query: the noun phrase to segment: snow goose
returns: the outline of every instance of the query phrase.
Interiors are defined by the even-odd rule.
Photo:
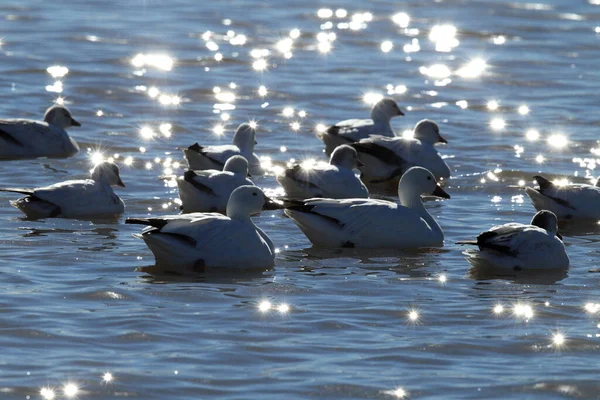
[[[310,199],[303,201],[287,201],[285,213],[294,221],[315,246],[362,248],[386,248],[409,249],[424,247],[438,247],[443,246],[444,235],[439,225],[424,207],[420,195],[425,194],[446,198],[450,197],[437,183],[432,173],[421,167],[413,167],[406,172],[399,182],[398,189],[400,204],[383,200],[369,199]]]
[[[277,176],[277,180],[283,187],[289,197],[301,199],[316,197],[332,198],[336,199],[345,198],[368,198],[368,190],[354,173],[352,169],[361,167],[362,163],[358,160],[357,151],[347,145],[341,145],[336,148],[331,155],[329,164],[316,166],[309,168],[304,168],[299,164],[285,170],[283,174]]]
[[[274,244],[268,236],[252,222],[250,215],[259,212],[263,209],[281,208],[265,196],[261,189],[255,186],[241,186],[233,191],[227,205],[227,216],[217,213],[195,213],[149,218],[127,218],[125,223],[148,225],[140,234],[134,234],[134,237],[143,239],[154,255],[157,263],[164,265],[178,265],[195,268],[225,268],[242,269],[265,268],[273,266],[275,254]]]
[[[264,174],[259,158],[254,152],[254,147],[256,143],[256,133],[255,126],[250,123],[241,123],[234,134],[232,145],[201,146],[197,143],[183,150],[189,165],[189,169],[194,170],[204,170],[209,169],[222,170],[227,160],[234,155],[241,155],[246,158],[249,164],[249,170],[251,175],[260,175]]]
[[[569,260],[564,245],[558,232],[557,217],[553,212],[547,210],[537,211],[530,224],[510,223],[493,227],[486,231],[479,234],[476,241],[460,241],[456,244],[477,245],[480,251],[468,251],[464,253],[473,265],[493,269],[524,270],[547,269],[563,269],[569,267]]]
[[[526,192],[537,211],[545,209],[554,212],[558,218],[563,219],[579,218],[584,219],[600,219],[600,178],[596,181],[595,185],[583,184],[568,184],[562,185],[553,183],[547,179],[541,176],[535,176],[534,178],[539,185],[539,189],[527,187]]]
[[[24,159],[41,157],[64,158],[72,156],[80,151],[77,144],[64,129],[74,126],[82,126],[79,122],[72,118],[71,114],[65,106],[56,105],[47,109],[43,121],[24,119],[12,119],[0,120],[0,159]]]
[[[197,171],[189,170],[184,173],[184,176],[177,179],[177,184],[180,198],[182,201],[182,212],[186,213],[197,212],[214,212],[225,213],[229,198],[234,189],[240,186],[247,185],[254,185],[252,181],[247,178],[248,172],[248,162],[244,157],[237,155],[229,158],[226,162],[223,171],[211,170]]]
[[[390,137],[395,136],[390,124],[391,117],[404,115],[394,100],[390,98],[384,98],[373,106],[371,113],[371,119],[352,119],[341,121],[333,125],[326,128],[323,132],[318,132],[317,135],[325,144],[326,148],[326,154],[330,155],[337,146],[358,141],[374,134]]]
[[[401,137],[389,138],[378,136],[373,136],[351,145],[359,152],[359,158],[365,165],[362,170],[361,178],[365,183],[370,184],[390,182],[394,183],[407,170],[413,166],[420,166],[429,170],[438,180],[442,178],[447,179],[450,175],[450,169],[435,148],[434,143],[448,143],[441,135],[437,124],[429,120],[421,120],[415,125],[413,138],[405,138]]]
[[[107,216],[120,214],[124,212],[124,203],[114,192],[111,185],[125,187],[120,177],[118,166],[111,162],[102,162],[94,167],[91,173],[91,179],[81,180],[70,180],[43,187],[32,189],[8,188],[0,189],[0,191],[20,193],[26,196],[10,203],[24,213],[28,218],[37,219],[51,217],[74,218]]]

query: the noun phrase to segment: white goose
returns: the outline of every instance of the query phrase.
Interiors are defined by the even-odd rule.
[[[492,269],[523,270],[550,269],[564,269],[569,267],[569,260],[564,245],[558,232],[557,219],[556,215],[550,211],[544,210],[537,212],[529,224],[509,223],[493,227],[486,231],[479,234],[476,241],[460,241],[456,244],[478,245],[479,251],[468,251],[464,253],[472,264]]]
[[[318,132],[317,135],[325,144],[326,148],[326,154],[330,155],[337,146],[350,143],[355,142],[374,134],[390,137],[395,136],[390,124],[391,118],[404,115],[394,100],[390,98],[384,98],[374,105],[371,112],[371,119],[352,119],[341,121],[333,125],[328,127],[322,132]]]
[[[596,181],[595,185],[583,184],[576,184],[556,185],[547,179],[541,176],[535,176],[534,178],[541,188],[537,189],[527,187],[526,192],[537,211],[545,209],[553,212],[561,219],[568,219],[575,218],[600,220],[600,178]]]
[[[209,169],[222,170],[227,160],[234,155],[240,155],[246,158],[248,162],[250,175],[264,175],[259,158],[254,152],[254,147],[256,143],[256,131],[254,126],[249,123],[241,123],[234,134],[232,145],[201,146],[197,143],[183,150],[191,170],[204,170]]]
[[[378,183],[392,181],[399,178],[405,171],[414,166],[420,166],[429,170],[438,180],[442,178],[447,179],[450,175],[450,169],[435,148],[434,143],[448,143],[441,135],[437,124],[429,120],[421,120],[415,125],[413,138],[406,138],[400,137],[388,138],[380,136],[373,136],[351,145],[359,152],[359,158],[365,165],[362,171],[361,179],[366,183]]]
[[[0,191],[20,193],[27,196],[9,203],[24,213],[29,218],[35,219],[51,217],[74,218],[107,216],[120,214],[124,212],[124,203],[114,192],[111,185],[125,187],[120,177],[118,166],[110,162],[103,162],[94,167],[91,173],[91,179],[81,180],[71,180],[57,183],[49,186],[32,189],[8,188],[0,189]]]
[[[226,162],[223,171],[211,170],[197,171],[189,170],[184,173],[184,176],[177,179],[177,184],[180,198],[182,201],[182,212],[186,213],[197,212],[213,212],[226,213],[227,203],[232,192],[240,186],[247,185],[254,185],[252,181],[247,178],[248,172],[248,162],[244,157],[237,155],[229,158]]]
[[[265,196],[261,189],[255,186],[241,186],[233,191],[227,206],[227,216],[216,213],[196,213],[150,218],[128,218],[125,223],[148,225],[140,234],[134,234],[134,237],[143,239],[154,255],[157,263],[164,265],[179,265],[187,267],[215,269],[224,268],[243,269],[267,268],[274,265],[275,250],[273,242],[265,233],[252,222],[250,215],[259,212],[263,209],[280,208]]]
[[[420,195],[425,194],[446,198],[451,197],[437,184],[433,175],[422,167],[413,167],[404,174],[399,183],[398,190],[400,205],[389,201],[370,199],[310,199],[303,201],[291,201],[286,204],[285,212],[299,227],[315,246],[363,248],[385,248],[408,249],[424,247],[438,247],[443,246],[444,235],[439,225],[424,207]]]
[[[71,114],[65,106],[56,105],[47,109],[43,121],[24,119],[12,119],[0,120],[0,159],[24,159],[41,157],[64,158],[72,156],[80,151],[77,143],[67,133],[64,129],[74,126],[82,126],[79,122],[72,118]]]
[[[358,160],[357,151],[347,145],[341,145],[334,150],[327,165],[319,165],[306,169],[299,165],[286,169],[282,175],[277,176],[277,180],[283,187],[289,197],[301,199],[317,197],[340,199],[341,198],[368,198],[368,190],[354,173],[352,169],[361,167],[362,163]]]

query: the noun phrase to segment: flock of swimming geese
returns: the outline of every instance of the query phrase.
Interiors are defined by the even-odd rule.
[[[256,131],[249,123],[241,123],[234,135],[232,145],[202,146],[197,143],[184,150],[189,167],[182,177],[177,178],[182,214],[147,218],[127,218],[125,223],[146,225],[142,232],[133,236],[143,239],[156,258],[157,264],[182,266],[186,268],[263,268],[274,266],[275,247],[268,235],[253,223],[251,216],[266,209],[283,209],[314,245],[327,247],[408,249],[443,246],[444,236],[442,229],[423,204],[421,195],[451,198],[436,181],[449,178],[451,170],[434,147],[435,143],[446,143],[434,121],[422,120],[415,126],[412,138],[395,136],[390,124],[391,117],[403,114],[394,100],[386,98],[374,105],[370,119],[353,119],[339,122],[316,134],[325,144],[330,163],[306,168],[298,164],[287,168],[277,179],[288,196],[278,202],[269,199],[249,178],[265,174],[254,151]],[[481,265],[512,270],[569,268],[569,259],[558,231],[557,219],[600,219],[600,185],[575,184],[557,185],[540,176],[535,176],[539,189],[525,188],[537,211],[530,224],[510,223],[493,227],[477,236],[476,240],[457,242],[477,246],[479,250],[466,251],[467,257],[479,260]],[[124,213],[124,203],[113,191],[112,186],[125,186],[120,178],[118,165],[103,161],[92,169],[90,179],[66,181],[35,189],[5,188],[0,191],[21,193],[26,196],[10,203],[32,219],[52,217],[75,218],[113,215]],[[61,158],[73,156],[79,151],[78,145],[64,130],[72,126],[81,126],[64,106],[57,105],[48,109],[42,121],[19,119],[0,120],[0,159],[10,160],[42,157]],[[400,203],[369,197],[369,189],[396,184]],[[360,178],[353,172],[360,169]]]

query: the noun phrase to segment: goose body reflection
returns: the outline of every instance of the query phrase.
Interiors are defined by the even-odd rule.
[[[397,188],[401,205],[389,201],[372,199],[324,199],[316,198],[303,201],[288,201],[285,212],[300,228],[315,246],[366,248],[385,248],[408,249],[424,247],[443,247],[444,234],[440,226],[425,208],[421,199],[421,194],[429,194],[444,198],[450,197],[437,183],[430,171],[420,167],[412,167],[401,179]]]
[[[390,98],[384,98],[376,103],[371,110],[371,119],[352,119],[341,121],[333,125],[328,127],[322,132],[318,132],[317,135],[324,143],[326,147],[326,152],[329,156],[337,146],[355,142],[375,134],[393,138],[394,134],[390,122],[391,118],[404,115],[394,100]]]
[[[232,145],[202,146],[196,143],[183,151],[191,170],[204,170],[208,169],[223,170],[226,161],[231,157],[235,155],[241,155],[248,161],[249,167],[249,171],[251,175],[260,175],[264,174],[259,158],[254,152],[254,147],[256,143],[256,132],[255,125],[251,123],[241,123],[234,134]]]
[[[565,269],[569,267],[569,259],[558,231],[557,218],[551,211],[543,210],[536,213],[530,224],[510,223],[493,227],[479,235],[475,241],[460,241],[456,244],[476,245],[480,251],[468,251],[464,254],[476,264],[492,268],[504,269],[517,271],[526,270],[553,269]]]
[[[5,188],[0,191],[25,194],[26,196],[10,203],[21,211],[29,218],[36,219],[51,217],[73,218],[96,217],[101,217],[120,214],[124,212],[124,203],[113,191],[112,186],[124,186],[119,174],[119,169],[117,165],[111,162],[102,162],[94,167],[91,173],[90,179],[82,180],[71,180],[57,183],[49,186],[32,189],[14,188]]]
[[[237,188],[244,185],[254,185],[252,181],[247,178],[248,172],[248,162],[244,157],[237,155],[228,159],[225,164],[223,171],[213,170],[194,171],[190,170],[186,171],[183,176],[177,179],[177,184],[180,198],[182,201],[182,211],[185,213],[196,212],[214,212],[225,213],[230,194]]]
[[[328,165],[319,165],[309,168],[303,168],[300,164],[287,169],[276,180],[282,185],[289,197],[301,199],[317,197],[340,199],[341,198],[368,198],[368,190],[354,173],[352,169],[362,167],[362,163],[358,160],[357,151],[347,145],[341,145],[336,148],[332,154]]]
[[[539,189],[527,187],[526,192],[535,208],[539,210],[547,209],[553,212],[561,219],[591,219],[600,220],[600,179],[596,180],[595,185],[583,184],[570,184],[558,185],[541,176],[534,176],[539,185]]]
[[[157,263],[163,265],[179,265],[201,270],[222,268],[241,269],[268,268],[274,265],[275,251],[274,244],[268,236],[252,222],[250,215],[265,209],[273,209],[279,206],[265,196],[261,189],[255,186],[241,186],[233,191],[227,205],[227,216],[217,213],[195,213],[149,218],[128,218],[125,223],[147,225],[140,234],[134,234],[134,237],[143,239],[154,255]]]
[[[67,133],[66,128],[82,125],[72,117],[70,111],[65,107],[58,104],[47,109],[43,121],[24,119],[10,119],[0,120],[0,159],[25,159],[41,157],[58,158],[70,157],[79,152],[79,145]]]

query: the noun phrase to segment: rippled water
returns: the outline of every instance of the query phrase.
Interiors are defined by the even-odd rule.
[[[0,186],[37,186],[86,175],[96,152],[119,162],[127,188],[118,191],[126,203],[126,217],[175,213],[177,193],[157,177],[184,170],[180,147],[201,143],[229,143],[234,126],[252,119],[259,123],[257,152],[277,163],[323,157],[321,144],[312,131],[317,125],[369,114],[368,101],[385,94],[395,98],[407,115],[391,122],[399,133],[423,118],[435,119],[449,144],[440,148],[454,172],[446,186],[452,200],[426,203],[445,231],[445,248],[420,252],[365,252],[313,249],[294,224],[279,213],[266,213],[256,219],[280,249],[275,269],[254,275],[185,277],[156,276],[139,269],[153,265],[153,257],[143,243],[130,236],[140,228],[113,221],[48,220],[26,221],[8,203],[8,193],[0,201],[0,328],[0,390],[2,399],[71,398],[274,398],[599,398],[597,355],[600,343],[598,272],[600,230],[596,224],[563,226],[572,267],[566,275],[474,276],[455,241],[470,238],[496,222],[529,221],[534,211],[521,188],[538,172],[582,182],[597,175],[600,77],[597,66],[600,57],[598,0],[529,2],[477,1],[386,1],[326,5],[322,2],[262,1],[202,2],[114,1],[7,1],[1,4],[0,116],[40,118],[51,102],[63,99],[83,126],[71,131],[83,150],[73,159],[2,162]],[[278,194],[272,174],[254,182]]]

